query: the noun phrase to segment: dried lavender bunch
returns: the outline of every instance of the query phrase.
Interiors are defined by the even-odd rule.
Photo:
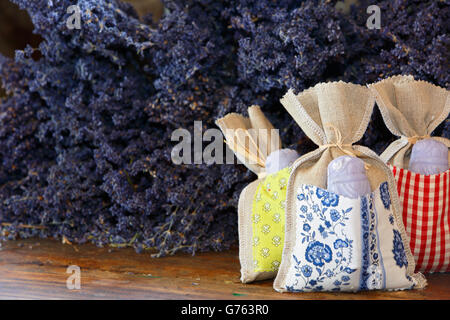
[[[273,8],[267,13],[253,15],[253,6],[242,7],[231,19],[232,26],[239,32],[238,47],[238,59],[239,80],[243,83],[248,83],[255,92],[266,92],[279,89],[293,88],[298,91],[306,88],[315,83],[315,79],[330,76],[335,65],[345,63],[345,36],[341,30],[340,24],[342,19],[339,14],[328,1],[306,1],[298,3],[298,7],[289,8],[285,6]]]
[[[388,0],[373,2],[364,0],[360,0],[358,5],[352,8],[347,28],[353,28],[351,55],[343,77],[346,80],[362,84],[375,82],[396,74],[411,74],[417,79],[421,79],[449,89],[449,77],[448,68],[450,64],[450,57],[448,48],[450,44],[450,26],[448,22],[450,18],[450,3],[446,1],[396,0],[392,1]],[[362,142],[362,143],[373,147],[374,151],[381,152],[395,139],[385,127],[377,109]],[[373,4],[379,5],[381,12],[381,29],[369,30],[366,26],[366,20],[368,16],[366,12],[367,7]],[[448,120],[435,130],[434,134],[449,137],[450,134]]]
[[[67,1],[58,2],[58,8],[49,8],[43,2],[17,1],[22,7],[27,7],[38,32],[45,38],[39,49],[42,56],[37,62],[31,59],[32,48],[18,53],[15,62],[4,59],[2,66],[4,85],[14,96],[1,107],[12,116],[3,118],[5,143],[14,148],[20,144],[24,134],[8,137],[7,132],[12,126],[23,127],[30,139],[21,159],[11,158],[6,147],[1,154],[3,162],[20,163],[24,170],[15,176],[6,171],[0,197],[4,203],[0,219],[8,224],[4,231],[6,237],[40,235],[61,238],[81,243],[89,240],[99,245],[132,246],[139,250],[156,247],[160,254],[172,253],[180,249],[192,252],[199,250],[227,248],[236,241],[236,218],[234,212],[237,202],[237,190],[243,187],[242,169],[233,166],[213,167],[208,170],[202,166],[174,166],[170,158],[170,134],[177,127],[190,127],[194,120],[207,118],[212,127],[214,119],[210,109],[219,104],[226,108],[248,105],[249,101],[242,101],[236,88],[223,81],[228,62],[224,58],[230,49],[219,36],[225,26],[218,24],[197,3],[186,13],[183,7],[173,5],[155,29],[139,22],[131,8],[116,1],[79,1],[84,20],[90,21],[79,31],[70,31],[65,27]],[[47,154],[49,159],[34,158],[40,144],[53,151]],[[39,163],[43,168],[39,177],[41,184],[32,183],[36,170],[31,170],[33,163]],[[36,107],[28,112],[27,117],[15,117],[18,111],[27,109],[32,98]],[[42,117],[28,130],[27,123],[41,113]],[[185,60],[187,49],[193,55],[190,61]],[[21,91],[28,93],[31,97],[20,96]],[[224,67],[221,71],[217,63],[222,63]]]
[[[79,31],[72,32],[65,26],[67,2],[47,7],[47,1],[18,1],[21,6],[28,9],[37,32],[44,38],[39,48],[42,58],[35,62],[31,57],[33,49],[28,48],[23,52],[17,52],[14,66],[8,70],[11,61],[7,61],[1,66],[6,89],[12,93],[13,108],[5,109],[9,101],[1,107],[7,113],[16,114],[29,108],[30,118],[19,117],[16,124],[3,122],[1,126],[8,130],[14,127],[26,127],[31,118],[36,124],[28,134],[27,149],[21,157],[12,159],[16,167],[23,168],[17,176],[9,175],[1,190],[4,205],[1,215],[1,222],[14,223],[3,232],[9,237],[34,235],[37,231],[43,236],[67,237],[71,241],[83,242],[95,236],[97,244],[110,241],[103,224],[110,220],[115,224],[114,216],[110,214],[103,218],[102,214],[111,206],[107,193],[102,190],[103,178],[102,171],[96,167],[95,153],[108,147],[101,138],[110,133],[125,112],[133,122],[140,107],[138,102],[134,105],[130,97],[139,93],[142,98],[151,93],[146,76],[136,69],[137,62],[127,58],[142,44],[137,42],[135,50],[122,50],[145,30],[135,18],[130,7],[120,4],[115,7],[108,7],[106,3],[83,1],[79,3],[84,19],[92,19]],[[36,153],[43,145],[48,149],[47,158],[38,158]],[[2,161],[9,161],[10,154],[2,147]],[[102,29],[104,41],[99,41],[97,32]],[[20,225],[35,226],[40,228],[21,228]],[[8,188],[14,188],[14,194],[7,193]],[[16,138],[5,133],[5,139]],[[139,88],[133,87],[139,82]],[[130,21],[123,22],[124,17]]]
[[[381,30],[368,30],[365,26],[367,14],[365,14],[366,9],[370,2],[363,0],[358,6],[353,8],[351,15],[356,28],[360,28],[359,37],[356,42],[357,45],[366,47],[366,51],[358,50],[364,54],[360,56],[360,65],[364,74],[357,78],[369,82],[377,81],[389,76],[399,74],[411,74],[420,79],[432,82],[448,89],[450,77],[448,71],[450,60],[448,49],[450,42],[450,27],[448,23],[450,16],[450,5],[448,1],[393,0],[377,1],[376,5],[380,6],[381,14]]]

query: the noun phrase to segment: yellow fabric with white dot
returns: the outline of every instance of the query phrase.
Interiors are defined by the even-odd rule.
[[[292,170],[290,166],[278,172],[267,176],[264,181],[258,185],[253,202],[252,211],[252,239],[254,272],[277,271],[281,262],[282,251],[284,243],[285,209],[286,191],[288,179]]]

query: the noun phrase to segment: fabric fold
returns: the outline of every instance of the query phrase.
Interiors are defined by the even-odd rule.
[[[412,147],[417,140],[431,138],[443,143],[450,148],[450,140],[440,137],[435,137],[431,136],[432,132],[444,121],[448,118],[450,111],[450,96],[447,90],[424,81],[416,80],[411,76],[394,76],[372,84],[367,85],[376,98],[376,101],[386,125],[391,132],[400,138],[395,142],[380,156],[384,161],[401,168],[408,169],[408,166]]]

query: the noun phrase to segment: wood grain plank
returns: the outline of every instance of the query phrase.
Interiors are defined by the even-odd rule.
[[[99,248],[89,244],[78,246],[64,245],[53,240],[30,239],[4,243],[0,252],[0,299],[250,299],[352,299],[356,300],[375,299],[421,299],[446,300],[450,299],[450,274],[436,274],[428,276],[429,285],[426,289],[396,292],[330,293],[280,294],[273,290],[271,281],[264,281],[252,284],[242,284],[239,280],[239,262],[237,249],[224,252],[201,253],[194,256],[182,254],[152,260],[148,254],[137,254],[131,249],[119,249]],[[66,286],[66,280],[69,276],[66,271],[69,265],[78,265],[81,269],[81,290],[69,290]]]

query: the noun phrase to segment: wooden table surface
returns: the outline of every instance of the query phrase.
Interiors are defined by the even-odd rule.
[[[306,293],[300,294],[278,293],[272,289],[272,281],[265,281],[252,284],[242,284],[239,280],[239,263],[237,249],[224,252],[201,253],[194,256],[182,254],[161,258],[150,258],[149,254],[136,254],[133,249],[121,249],[99,248],[89,244],[78,246],[74,246],[51,240],[29,239],[3,243],[0,249],[0,299],[431,299],[435,300],[450,299],[450,274],[435,274],[427,276],[429,284],[427,289],[396,292],[332,293]],[[67,290],[66,281],[69,276],[66,272],[69,265],[79,266],[81,271],[81,290]]]

